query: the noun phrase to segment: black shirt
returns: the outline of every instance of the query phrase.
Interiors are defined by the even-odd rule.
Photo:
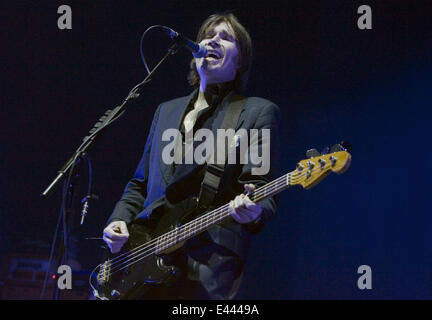
[[[209,104],[209,107],[199,111],[193,129],[194,134],[197,130],[205,128],[211,130],[214,121],[216,117],[216,111],[225,97],[233,91],[233,82],[229,82],[210,86],[205,94],[209,96],[205,98]],[[197,166],[192,175],[188,175],[185,179],[178,181],[173,185],[168,186],[166,193],[166,197],[169,202],[176,203],[192,196],[198,196],[201,187],[201,183],[204,177],[206,167],[204,163],[203,165],[195,165]],[[186,109],[181,120],[180,132],[182,136],[182,150],[183,164],[176,164],[174,162],[172,168],[173,172],[173,176],[181,174],[187,164],[185,164],[185,132],[184,119],[189,112],[194,109],[194,105],[198,96],[199,91],[197,89],[194,95]],[[198,143],[194,142],[194,148],[201,142]]]

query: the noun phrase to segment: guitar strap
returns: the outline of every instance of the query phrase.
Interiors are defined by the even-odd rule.
[[[198,207],[203,208],[207,208],[211,206],[219,190],[220,184],[223,177],[227,160],[228,152],[230,141],[225,144],[225,158],[223,163],[217,163],[221,161],[216,161],[217,145],[217,139],[215,139],[214,155],[215,163],[207,163],[205,174],[201,186],[198,202]],[[221,127],[219,129],[235,129],[242,109],[246,101],[246,97],[236,94],[232,98],[224,117]]]

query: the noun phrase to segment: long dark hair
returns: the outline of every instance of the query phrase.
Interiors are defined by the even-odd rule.
[[[234,89],[240,92],[245,89],[249,75],[252,62],[252,43],[251,38],[248,32],[245,28],[231,12],[226,13],[222,13],[211,15],[202,23],[195,42],[201,42],[207,33],[207,31],[211,29],[218,24],[224,22],[228,24],[233,29],[240,55],[240,67],[237,72],[236,77],[234,80]],[[195,59],[193,58],[190,63],[190,71],[187,78],[189,83],[191,86],[198,87],[200,83],[200,78],[196,68]]]

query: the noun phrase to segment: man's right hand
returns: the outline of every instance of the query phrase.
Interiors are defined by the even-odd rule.
[[[128,241],[129,235],[126,223],[123,221],[113,221],[104,229],[103,234],[103,240],[106,242],[112,253],[116,253],[119,252],[123,245]]]

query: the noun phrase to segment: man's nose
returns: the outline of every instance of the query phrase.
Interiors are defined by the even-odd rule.
[[[220,45],[217,37],[215,37],[211,39],[210,40],[208,44],[213,48],[219,47]]]

